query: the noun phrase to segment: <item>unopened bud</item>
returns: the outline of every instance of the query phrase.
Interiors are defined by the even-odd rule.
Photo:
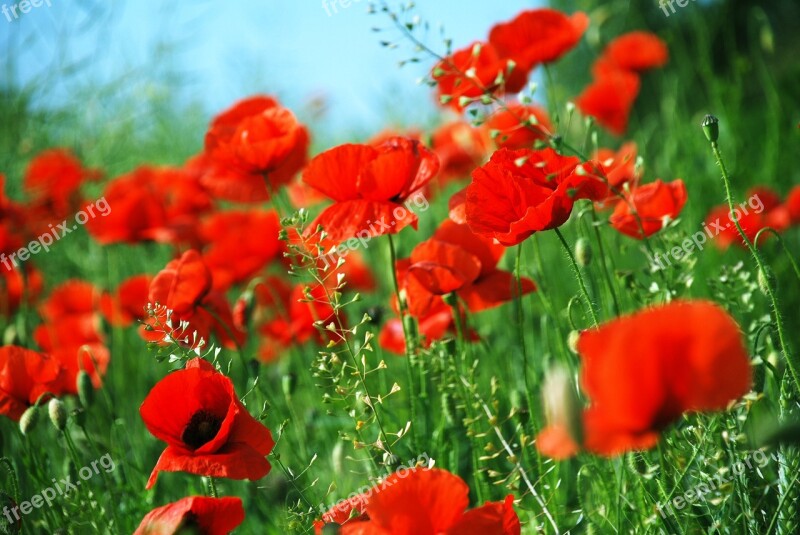
[[[770,266],[764,266],[764,269],[759,269],[757,275],[757,281],[759,289],[763,294],[768,296],[770,292],[775,290],[777,281],[774,272]]]
[[[710,142],[714,143],[718,140],[719,134],[719,120],[715,116],[708,114],[710,115],[706,115],[701,125],[705,134],[707,138]]]
[[[57,398],[52,398],[48,404],[48,413],[51,421],[58,431],[62,431],[65,429],[67,420],[67,415],[64,403]]]
[[[573,353],[577,354],[578,352],[577,344],[580,337],[580,332],[576,330],[572,330],[568,335],[567,342],[568,347]]]
[[[26,410],[22,415],[19,421],[20,432],[21,431],[23,435],[27,435],[37,424],[40,416],[38,406],[34,405]]]
[[[76,384],[80,401],[83,406],[88,408],[94,403],[94,387],[91,378],[87,372],[83,370],[80,370],[77,376]]]
[[[582,237],[577,240],[575,247],[575,254],[577,263],[582,267],[586,267],[590,264],[592,257],[592,250],[590,244],[587,239]]]

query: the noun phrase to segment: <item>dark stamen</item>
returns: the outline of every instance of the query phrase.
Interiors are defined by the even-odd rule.
[[[197,449],[212,440],[218,433],[222,423],[222,419],[208,411],[202,410],[195,413],[184,430],[181,439],[188,446],[193,449]]]

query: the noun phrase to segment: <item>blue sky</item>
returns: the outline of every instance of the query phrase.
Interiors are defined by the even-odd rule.
[[[81,89],[102,87],[110,81],[128,80],[134,85],[150,79],[163,82],[167,73],[178,77],[168,86],[188,102],[200,102],[210,115],[246,95],[258,92],[278,94],[288,106],[299,107],[314,97],[324,97],[328,107],[327,125],[348,129],[375,129],[387,111],[406,123],[424,119],[432,109],[431,89],[416,84],[431,62],[398,69],[397,62],[411,56],[411,46],[404,40],[397,51],[381,47],[378,41],[396,36],[397,32],[375,33],[370,28],[390,26],[385,14],[367,14],[368,0],[351,0],[351,6],[325,9],[322,0],[262,0],[196,1],[132,0],[107,2],[103,0],[52,0],[52,8],[44,4],[10,23],[0,16],[0,44],[15,63],[17,81],[45,80],[49,91],[40,99],[46,102],[61,102]],[[493,22],[509,19],[522,9],[535,6],[539,0],[470,0],[468,9],[463,0],[419,0],[415,12],[437,29],[440,22],[456,47],[486,36]],[[432,30],[428,43],[440,51],[444,49],[438,31]],[[65,67],[79,65],[67,76]]]

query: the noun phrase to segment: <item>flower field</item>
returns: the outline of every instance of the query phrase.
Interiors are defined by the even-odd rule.
[[[350,7],[370,11],[371,32],[386,69],[418,70],[431,112],[422,122],[400,104],[389,106],[377,129],[359,134],[330,128],[320,102],[289,106],[292,78],[278,76],[216,109],[206,111],[175,96],[108,87],[108,108],[99,110],[76,94],[48,103],[46,88],[15,79],[14,49],[9,48],[0,96],[0,534],[207,534],[427,535],[800,533],[800,345],[800,266],[800,174],[790,160],[800,153],[800,68],[794,62],[800,6],[789,0],[762,6],[741,2],[559,0],[486,21],[484,32],[456,41],[425,15],[428,3],[327,1],[304,8],[318,17],[346,17]],[[52,3],[32,0],[2,7],[10,25],[48,14]],[[443,27],[471,16],[467,3]]]

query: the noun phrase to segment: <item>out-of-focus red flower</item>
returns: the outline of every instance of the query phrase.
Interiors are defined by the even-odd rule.
[[[472,232],[467,225],[455,223],[448,219],[443,222],[431,238],[420,244],[412,251],[407,274],[429,292],[436,295],[443,295],[454,291],[472,313],[497,306],[513,299],[518,294],[516,281],[512,273],[497,269],[497,265],[506,248]],[[523,278],[521,282],[523,295],[535,291],[535,284],[529,279]]]
[[[297,209],[305,208],[307,209],[316,205],[320,204],[325,201],[327,197],[301,180],[293,180],[287,187],[288,196],[292,206]]]
[[[603,74],[595,79],[576,99],[575,103],[582,113],[593,117],[603,126],[616,135],[622,135],[626,131],[630,112],[640,89],[640,80],[638,76],[624,71],[612,71]]]
[[[578,342],[578,350],[582,358],[582,386],[591,403],[583,415],[583,450],[607,456],[617,455],[630,450],[647,449],[657,445],[661,431],[687,412],[724,410],[730,402],[744,395],[750,387],[751,367],[740,329],[732,317],[716,304],[705,301],[676,301],[669,304],[645,310],[606,323],[596,330],[583,331]],[[576,445],[569,437],[561,434],[562,441],[545,440],[549,449],[542,451],[543,444],[538,444],[540,451],[549,456],[561,457]]]
[[[590,21],[584,12],[576,12],[570,16],[553,9],[542,8],[523,11],[510,21],[495,25],[490,32],[489,41],[496,49],[501,58],[512,59],[522,71],[528,72],[538,65],[555,61],[575,47],[588,27]]]
[[[603,192],[604,185],[594,177],[572,173],[579,162],[579,158],[563,156],[548,148],[541,150],[522,149],[514,151],[503,149],[496,151],[489,162],[473,171],[473,180],[466,190],[465,210],[467,223],[473,232],[507,246],[516,245],[535,232],[555,228],[561,225],[569,218],[575,201],[580,198],[595,198]]]
[[[429,308],[423,311],[417,311],[415,317],[417,321],[417,330],[421,340],[422,347],[429,347],[432,342],[440,340],[449,334],[454,334],[456,330],[451,307],[445,304],[440,298],[431,304]],[[383,326],[378,339],[380,346],[385,350],[398,355],[406,355],[406,346],[402,322],[400,318],[390,318]],[[474,333],[470,331],[468,341],[476,341],[479,337]]]
[[[290,182],[306,163],[310,137],[307,128],[300,123],[291,111],[284,107],[273,97],[259,95],[242,100],[216,117],[211,124],[205,138],[205,151],[211,162],[202,182],[218,197],[229,200],[243,202],[265,201],[270,197],[270,190]]]
[[[593,72],[597,77],[607,74],[611,71],[625,71],[638,72],[661,67],[667,63],[669,56],[666,44],[653,33],[642,31],[635,31],[616,37],[605,48],[603,54],[593,65]]]
[[[233,347],[244,342],[244,333],[235,329],[231,307],[221,292],[211,290],[212,284],[212,275],[197,250],[189,250],[179,258],[168,263],[166,267],[153,278],[149,287],[148,302],[154,305],[158,304],[139,332],[149,342],[165,342],[167,337],[194,348],[199,339],[208,340],[211,333],[215,334],[220,343],[226,347]],[[181,322],[188,322],[188,326],[180,327]]]
[[[307,234],[314,234],[318,225],[322,226],[327,234],[325,244],[338,245],[348,238],[369,238],[395,233],[409,225],[416,229],[418,218],[404,203],[433,179],[440,167],[437,156],[418,141],[404,138],[393,138],[376,147],[366,145],[346,144],[331,149],[315,157],[304,170],[303,180],[336,202],[325,210],[307,228]]]
[[[323,343],[323,336],[314,323],[318,321],[329,322],[333,318],[334,312],[326,293],[325,287],[318,285],[313,286],[306,290],[306,285],[300,284],[293,288],[288,300],[273,318],[265,323],[260,327],[259,332],[267,338],[261,352],[261,359],[267,361],[273,360],[285,349],[295,344],[303,344],[311,340],[315,340],[319,343]]]
[[[502,502],[488,502],[483,506],[468,510],[469,500],[469,488],[460,477],[440,469],[413,468],[406,472],[392,474],[381,484],[368,493],[363,518],[356,517],[341,525],[341,535],[519,535],[521,528],[519,520],[513,508],[513,496],[509,496]]]
[[[148,512],[133,535],[176,535],[184,533],[200,533],[206,535],[228,535],[244,521],[245,514],[241,499],[237,497],[229,497],[217,498],[196,496],[184,498]]]
[[[465,178],[469,176],[474,168],[481,164],[489,152],[489,139],[482,130],[473,127],[466,121],[454,121],[441,126],[431,135],[431,147],[439,159],[441,166],[441,170],[439,174],[439,183],[443,185],[451,180]]]
[[[17,422],[25,410],[36,402],[42,394],[49,393],[57,396],[61,394],[64,381],[64,371],[59,361],[46,355],[17,346],[2,346],[0,350],[0,415],[4,415]]]
[[[728,205],[720,205],[711,210],[705,220],[705,227],[717,246],[724,250],[733,244],[744,247],[745,245],[734,223],[734,217],[738,217],[738,222],[748,239],[752,242],[760,230],[770,227],[779,232],[786,230],[791,225],[791,205],[782,203],[779,195],[769,188],[763,186],[750,189],[747,193],[748,200],[735,207],[735,211],[732,218]],[[759,239],[759,243],[769,238],[771,233],[766,233]]]
[[[592,155],[592,160],[581,165],[587,174],[599,174],[598,178],[609,185],[608,195],[597,204],[601,207],[606,207],[605,202],[614,199],[619,199],[619,193],[626,184],[633,188],[637,186],[641,177],[641,171],[637,171],[636,165],[637,153],[637,145],[632,142],[627,142],[616,151],[604,148],[599,149]]]
[[[532,148],[536,140],[547,140],[552,131],[552,127],[546,111],[541,107],[516,103],[511,103],[507,107],[492,114],[483,125],[484,131],[493,138],[497,147],[511,149]]]
[[[344,499],[339,502],[327,512],[322,514],[321,519],[315,521],[314,524],[315,535],[322,535],[322,530],[326,524],[334,523],[340,526],[367,521],[368,517],[366,514],[366,505],[372,492],[368,490],[367,492]]]
[[[613,228],[625,235],[639,239],[650,236],[661,230],[667,221],[676,219],[686,203],[687,193],[684,183],[680,178],[666,184],[659,179],[651,183],[633,188],[625,195],[627,200],[619,200],[609,220]]]
[[[201,227],[200,236],[207,245],[203,252],[203,260],[212,273],[214,289],[224,291],[233,285],[247,282],[277,256],[281,248],[281,243],[279,239],[280,224],[278,216],[274,211],[254,210],[246,211],[238,211],[217,212],[204,221]]]
[[[170,374],[156,384],[141,405],[140,414],[149,432],[167,444],[151,474],[147,484],[148,489],[153,487],[160,471],[176,471],[211,477],[257,480],[265,476],[271,469],[266,457],[275,445],[269,430],[252,417],[237,397],[231,380],[214,369],[212,365],[203,359],[195,358],[188,362],[185,369]]]
[[[100,244],[125,243],[135,243],[145,241],[155,241],[161,243],[197,245],[198,217],[213,208],[211,199],[194,174],[177,168],[143,166],[126,175],[116,178],[105,188],[104,197],[111,209],[106,215],[89,219],[86,224],[87,230]]]
[[[522,90],[527,80],[528,70],[519,66],[515,66],[506,58],[500,56],[492,44],[483,42],[474,42],[469,46],[456,51],[437,64],[433,70],[432,77],[437,83],[439,102],[452,108],[457,111],[463,110],[470,102],[462,102],[462,97],[470,99],[479,99],[486,91],[499,95],[503,93],[516,93]]]
[[[80,188],[85,182],[99,179],[103,174],[98,170],[85,168],[77,157],[69,150],[65,148],[54,148],[40,152],[29,164],[23,180],[23,188],[32,198],[32,204],[43,210],[47,214],[50,221],[62,218],[78,208],[81,200]]]
[[[21,267],[16,267],[9,257],[2,257],[0,264],[0,316],[9,317],[16,312],[24,299],[29,303],[35,303],[41,291],[43,284],[41,273],[28,263]],[[7,251],[6,246],[14,242],[15,238],[6,239],[5,227],[0,224],[0,252]]]
[[[790,224],[796,224],[800,223],[800,186],[796,186],[791,189],[787,197],[785,205],[788,211],[790,218]]]
[[[40,304],[39,311],[44,323],[34,329],[33,338],[42,350],[60,362],[66,371],[65,388],[70,393],[77,393],[76,380],[79,371],[84,370],[90,375],[95,388],[100,387],[110,359],[109,349],[104,345],[104,337],[100,328],[100,318],[97,312],[100,291],[87,281],[69,280],[54,288],[47,300]]]
[[[125,327],[131,325],[134,321],[144,319],[146,315],[146,309],[148,302],[149,289],[152,279],[151,275],[144,274],[131,277],[121,282],[115,292],[104,292],[100,299],[100,309],[103,315],[112,326]]]

